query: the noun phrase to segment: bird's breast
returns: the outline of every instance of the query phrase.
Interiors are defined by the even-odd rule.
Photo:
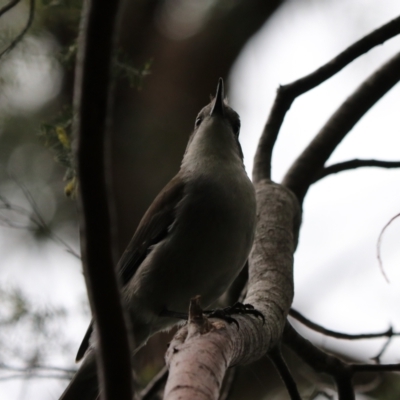
[[[253,186],[242,168],[235,173],[227,172],[220,169],[211,175],[204,174],[190,179],[186,184],[183,198],[176,208],[176,217],[166,238],[156,245],[139,269],[135,277],[136,296],[141,298],[154,309],[168,309],[174,311],[187,312],[190,298],[201,294],[203,307],[207,307],[227,289],[245,264],[253,242],[256,216],[255,197]]]

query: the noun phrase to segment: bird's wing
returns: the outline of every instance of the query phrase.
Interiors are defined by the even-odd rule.
[[[184,183],[179,175],[176,175],[166,186],[155,199],[143,217],[135,233],[120,260],[117,267],[118,272],[122,285],[125,286],[133,276],[138,268],[149,253],[152,246],[158,243],[166,237],[170,227],[173,223],[176,215],[175,211],[177,206],[184,196]]]
[[[140,265],[151,250],[151,246],[153,246],[165,238],[169,230],[175,219],[175,211],[177,206],[184,196],[184,189],[185,185],[179,174],[170,181],[155,199],[143,217],[136,231],[127,248],[123,254],[117,266],[118,274],[122,285],[125,286],[133,276]],[[84,355],[89,346],[89,341],[93,328],[93,322],[92,320],[80,346],[75,361],[79,361]]]

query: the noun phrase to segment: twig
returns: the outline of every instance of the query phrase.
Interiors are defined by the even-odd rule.
[[[384,277],[389,284],[389,280],[384,270],[381,255],[381,244],[383,235],[386,229],[390,226],[393,221],[399,217],[400,217],[400,213],[390,219],[386,225],[384,226],[379,235],[376,248],[377,248],[377,257],[379,265],[379,266]]]
[[[393,328],[391,327],[385,332],[378,333],[356,334],[348,334],[327,329],[318,324],[313,322],[294,309],[290,309],[289,315],[311,329],[322,334],[339,339],[355,340],[364,339],[378,338],[385,337],[391,338],[393,336],[400,336],[400,333],[393,332]]]
[[[400,52],[391,59],[364,81],[355,91],[336,111],[326,123],[325,125],[293,164],[287,173],[283,180],[283,184],[293,191],[301,203],[310,186],[313,182],[316,175],[322,168],[332,153],[347,134],[369,109],[400,80]]]
[[[35,374],[30,373],[28,378],[35,379],[49,379],[64,380],[62,379],[69,380],[71,377],[71,375],[50,374],[43,374],[33,373]],[[19,379],[26,379],[27,377],[28,371],[27,373],[23,373],[8,375],[9,376],[0,377],[0,381],[5,381]]]
[[[354,60],[374,47],[399,34],[400,32],[400,16],[369,34],[349,47],[329,62],[312,73],[290,84],[280,86],[268,119],[263,131],[261,139],[256,153],[253,172],[253,180],[256,182],[262,179],[270,179],[271,171],[271,161],[273,148],[285,116],[295,98],[314,88],[334,75]]]
[[[76,128],[78,141],[77,152],[78,177],[80,184],[79,201],[82,235],[82,257],[88,294],[97,329],[99,345],[95,353],[98,367],[100,387],[104,399],[132,400],[133,396],[133,388],[131,374],[131,354],[128,330],[125,321],[114,264],[114,241],[113,210],[110,191],[110,177],[109,143],[111,99],[110,94],[112,56],[115,42],[119,1],[107,1],[93,0],[87,3],[82,12],[83,26],[78,51],[74,99],[75,106],[78,112]]]
[[[281,353],[280,347],[278,344],[268,355],[273,363],[279,374],[286,387],[291,400],[302,400],[298,390],[297,385],[283,357]]]
[[[400,168],[400,161],[384,161],[371,159],[367,160],[354,159],[347,161],[331,165],[321,170],[315,177],[313,183],[329,175],[344,171],[358,168],[363,167],[374,167],[389,168],[387,169],[394,168]]]
[[[384,353],[388,347],[392,339],[392,337],[389,337],[386,341],[377,355],[371,358],[371,360],[375,361],[376,363],[380,364],[380,359],[381,357]]]
[[[21,0],[11,0],[11,1],[0,9],[0,17],[12,8],[17,5],[20,1]]]
[[[36,378],[45,379],[64,379],[69,380],[72,374],[76,372],[76,369],[70,369],[66,368],[49,366],[35,365],[24,367],[17,367],[1,363],[0,362],[0,369],[6,372],[13,372],[13,374],[9,374],[5,376],[0,376],[0,381],[5,381],[19,379],[26,379],[27,377],[31,379],[38,379]],[[56,372],[52,374],[48,372]]]
[[[45,221],[41,214],[38,206],[31,193],[25,185],[14,177],[10,176],[19,187],[32,208],[32,211],[10,203],[5,197],[0,195],[0,211],[3,209],[14,212],[28,218],[31,224],[33,224],[35,228],[28,225],[17,223],[4,216],[0,215],[0,224],[11,228],[33,230],[39,229],[55,242],[65,247],[67,252],[80,260],[80,255],[66,242],[53,231]]]
[[[17,372],[21,372],[25,373],[33,370],[37,370],[64,372],[70,374],[76,373],[76,369],[72,369],[60,367],[50,366],[36,365],[24,367],[17,367],[9,365],[2,363],[0,363],[0,369],[10,371]]]
[[[21,32],[0,54],[0,58],[11,51],[22,39],[31,26],[34,18],[35,4],[35,0],[30,0],[30,6],[28,19],[26,25]],[[5,8],[9,6],[10,5],[6,5],[0,12],[2,12]]]
[[[154,395],[158,392],[165,383],[168,377],[168,369],[165,365],[139,394],[139,399],[142,400],[149,400],[153,399]]]

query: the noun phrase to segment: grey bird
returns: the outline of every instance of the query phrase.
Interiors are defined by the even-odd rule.
[[[122,298],[131,320],[135,346],[134,354],[154,333],[172,327],[178,320],[172,316],[187,313],[190,299],[199,294],[203,306],[208,307],[226,291],[245,265],[253,242],[256,223],[256,204],[254,188],[245,171],[242,151],[239,142],[240,120],[238,114],[226,104],[224,97],[224,84],[220,77],[215,98],[201,110],[196,119],[194,130],[190,138],[178,173],[164,188],[155,199],[143,217],[132,239],[117,266],[122,287]],[[82,365],[62,395],[60,400],[95,400],[99,394],[95,356],[96,349],[95,330],[92,321],[78,351],[77,361],[83,358]]]

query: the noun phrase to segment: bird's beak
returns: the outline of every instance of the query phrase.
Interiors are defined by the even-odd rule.
[[[215,99],[215,101],[210,113],[210,116],[221,115],[219,116],[224,116],[224,83],[222,78],[219,78],[216,94]]]

